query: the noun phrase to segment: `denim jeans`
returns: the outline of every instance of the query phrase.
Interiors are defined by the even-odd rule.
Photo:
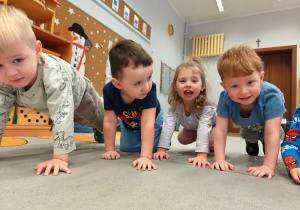
[[[120,122],[121,129],[120,146],[120,150],[124,152],[137,152],[141,151],[141,130],[131,130],[125,127],[123,123],[124,122]],[[157,147],[160,136],[161,131],[161,127],[163,123],[163,111],[161,107],[160,110],[156,118],[154,126],[154,139],[153,152],[157,152]]]

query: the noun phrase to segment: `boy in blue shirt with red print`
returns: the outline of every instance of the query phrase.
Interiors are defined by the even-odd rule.
[[[153,66],[153,61],[150,55],[138,44],[131,40],[121,40],[113,46],[109,53],[109,57],[111,65],[111,69],[112,81],[106,84],[103,90],[104,100],[104,107],[105,111],[103,124],[105,148],[105,152],[102,156],[103,159],[112,160],[119,159],[120,155],[115,149],[115,139],[118,117],[120,120],[121,133],[120,144],[120,150],[126,152],[140,152],[140,157],[131,164],[138,169],[146,170],[157,169],[152,162],[152,152],[156,152],[161,130],[161,126],[163,122],[163,113],[156,95],[156,84],[152,82]]]

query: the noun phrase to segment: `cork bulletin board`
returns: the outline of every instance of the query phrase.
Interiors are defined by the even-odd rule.
[[[151,26],[135,11],[123,0],[94,0],[100,4],[102,4],[106,5],[107,9],[111,10],[112,11],[118,16],[123,19],[143,36],[150,40],[151,34]]]
[[[59,0],[61,6],[56,8],[54,23],[54,33],[66,30],[70,30],[73,35],[73,55],[71,64],[78,69],[78,71],[90,79],[98,93],[102,96],[105,83],[105,78],[107,69],[110,65],[108,59],[108,52],[111,46],[119,40],[123,38],[105,26],[66,0]]]

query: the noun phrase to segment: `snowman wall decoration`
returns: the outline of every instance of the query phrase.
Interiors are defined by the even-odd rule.
[[[77,23],[73,23],[72,27],[69,27],[68,30],[71,31],[71,32],[73,36],[73,42],[72,53],[71,64],[80,74],[84,76],[85,74],[85,66],[84,64],[86,60],[86,52],[90,51],[93,45],[92,44],[85,33],[83,28],[82,27],[82,26]]]

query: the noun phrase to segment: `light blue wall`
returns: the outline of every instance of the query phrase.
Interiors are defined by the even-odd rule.
[[[165,114],[169,106],[167,102],[167,96],[161,93],[160,92],[160,80],[161,70],[160,66],[162,61],[164,62],[173,68],[175,68],[183,61],[184,37],[184,23],[175,12],[167,0],[125,0],[125,2],[137,12],[151,27],[152,32],[150,42],[145,39],[137,33],[129,26],[98,3],[100,0],[68,0],[68,1],[81,9],[97,20],[105,25],[118,34],[127,39],[131,39],[142,45],[145,50],[151,54],[154,62],[154,66],[153,81],[158,85],[158,98],[164,110]],[[171,38],[168,34],[168,25],[173,24],[175,33]]]
[[[298,45],[297,50],[297,79],[300,75],[300,54],[299,50],[300,38],[300,26],[299,22],[300,18],[300,8],[294,8],[296,9],[291,9],[257,15],[225,20],[194,25],[190,25],[188,28],[188,37],[198,36],[219,33],[225,33],[224,47],[224,51],[234,46],[242,44],[247,44],[257,49],[256,39],[261,39],[260,48],[277,47],[281,46]],[[211,57],[202,59],[204,65],[207,71],[207,80],[211,88],[210,96],[213,101],[218,102],[219,94],[223,90],[219,83],[221,81],[217,72],[217,57]],[[187,52],[192,53],[192,40],[188,38]]]

